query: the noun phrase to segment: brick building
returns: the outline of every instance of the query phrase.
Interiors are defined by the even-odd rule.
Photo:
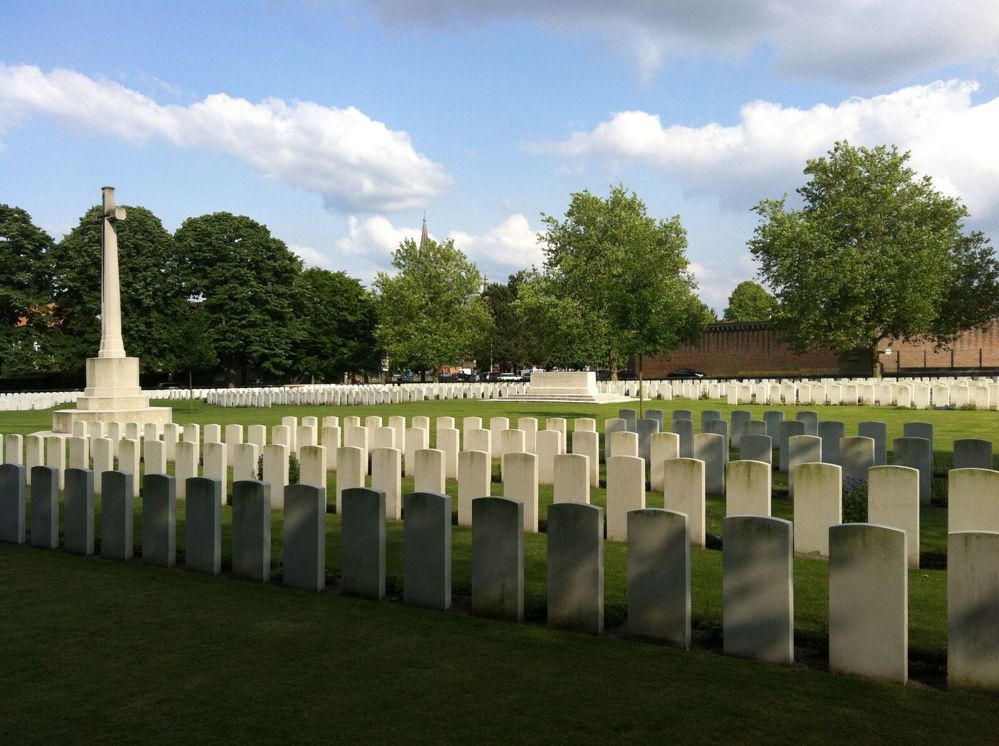
[[[783,344],[768,321],[754,322],[718,322],[708,326],[699,345],[681,347],[663,356],[644,360],[644,375],[650,378],[661,377],[676,369],[687,368],[702,371],[712,377],[774,377],[778,376],[869,375],[871,368],[869,355],[864,349],[839,354],[827,349],[798,354]],[[995,372],[999,369],[999,320],[983,331],[971,331],[961,336],[950,349],[935,350],[932,343],[881,343],[880,348],[884,374],[912,375],[984,371]]]

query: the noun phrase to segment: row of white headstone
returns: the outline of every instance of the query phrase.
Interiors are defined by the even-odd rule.
[[[908,678],[908,536],[904,530],[869,523],[828,526],[823,540],[828,547],[829,666],[834,671],[905,683]],[[793,528],[789,521],[760,515],[736,515],[725,518],[722,564],[722,630],[724,653],[784,664],[794,661]],[[636,507],[623,515],[627,539],[627,630],[631,634],[689,648],[691,636],[690,520],[683,512]],[[271,499],[279,491],[284,515],[281,576],[287,586],[319,591],[326,586],[326,498],[324,488],[294,484],[277,491],[260,481],[234,481],[231,550],[233,576],[264,582],[271,578]],[[999,689],[999,531],[952,531],[948,545],[948,679],[951,686]],[[604,516],[597,506],[568,502],[550,506],[547,524],[547,621],[554,628],[600,634],[604,627]],[[506,497],[479,496],[471,504],[471,607],[474,614],[521,622],[524,617],[524,502]],[[447,610],[452,603],[451,498],[444,494],[417,491],[403,496],[403,599],[408,604]],[[387,496],[379,490],[358,488],[345,491],[341,499],[341,585],[344,593],[381,600],[385,597]],[[34,466],[30,507],[25,502],[25,467],[0,465],[0,540],[56,550],[60,545],[60,509],[56,472],[52,467]],[[221,573],[221,480],[193,476],[185,479],[185,566],[192,571]],[[176,562],[176,506],[178,478],[151,473],[142,479],[142,561],[171,568]],[[102,473],[100,554],[110,559],[130,560],[134,553],[133,475],[113,470]],[[68,469],[62,523],[65,550],[86,555],[94,553],[94,471]]]
[[[683,457],[681,434],[652,432],[642,457],[639,434],[625,430],[627,418],[605,420],[606,448],[602,450],[594,419],[575,420],[571,454],[566,449],[566,419],[550,417],[547,430],[536,431],[536,418],[522,418],[517,429],[509,429],[508,418],[493,418],[487,431],[478,417],[464,418],[464,451],[453,417],[438,417],[436,448],[430,449],[429,418],[414,418],[414,427],[405,428],[405,418],[391,418],[388,426],[381,426],[381,417],[371,415],[362,426],[359,417],[344,418],[343,447],[338,417],[323,418],[322,444],[316,444],[317,418],[286,418],[284,424],[271,428],[269,444],[265,426],[249,426],[249,442],[244,443],[242,425],[226,426],[224,443],[220,425],[205,425],[203,435],[198,425],[165,425],[162,441],[149,425],[145,439],[104,437],[103,427],[92,427],[90,437],[27,436],[23,450],[21,435],[8,435],[3,449],[6,463],[26,465],[29,477],[34,465],[52,465],[62,490],[65,468],[94,468],[97,493],[102,493],[101,474],[114,468],[135,476],[132,490],[138,491],[141,458],[145,474],[166,474],[169,462],[180,481],[179,497],[184,500],[186,479],[200,474],[221,480],[224,492],[231,471],[231,481],[261,478],[270,485],[281,488],[289,484],[289,454],[298,451],[301,483],[326,488],[329,471],[337,471],[336,507],[345,489],[370,485],[386,493],[389,518],[401,517],[401,476],[414,476],[416,491],[445,493],[448,480],[457,480],[458,525],[470,525],[472,499],[491,493],[492,459],[499,458],[503,494],[524,503],[524,531],[538,532],[540,521],[538,486],[552,484],[554,502],[590,503],[591,487],[598,487],[601,452],[606,452],[606,494],[608,539],[626,539],[626,513],[647,506],[646,480],[654,493],[663,494],[663,506],[689,515],[692,544],[704,547],[706,494],[726,495],[726,515],[771,515],[771,437],[743,433],[741,460],[730,462],[724,436],[715,432],[693,435],[693,457]],[[823,442],[817,436],[788,436],[787,461],[794,504],[796,552],[827,556],[826,530],[842,521],[843,477],[852,475],[869,481],[870,520],[907,531],[911,565],[919,566],[919,505],[928,502],[928,490],[921,487],[932,467],[930,441],[918,437],[895,440],[896,460],[908,441],[922,446],[913,465],[875,465],[873,438],[843,437],[840,441],[841,464],[821,463]],[[999,530],[999,473],[986,468],[958,468],[949,472],[950,525],[957,530]],[[405,448],[396,448],[397,429],[404,434]],[[125,435],[137,435],[138,426],[126,426]],[[280,490],[273,500],[280,507]]]
[[[671,400],[676,398],[725,400],[729,404],[839,405],[875,404],[926,409],[932,407],[973,407],[979,409],[999,409],[999,382],[994,378],[947,377],[902,380],[852,379],[825,379],[818,381],[778,379],[727,381],[699,380],[645,380],[641,394],[647,400]],[[214,405],[226,407],[270,407],[276,405],[374,405],[433,400],[464,399],[494,400],[527,393],[528,384],[521,382],[477,382],[473,383],[379,384],[348,385],[332,384],[314,384],[290,387],[214,388],[152,390],[144,392],[155,398],[179,401],[192,397]],[[17,393],[0,394],[0,411],[19,411],[51,408],[73,402],[82,392]],[[639,381],[598,382],[598,392],[635,398],[639,396]]]

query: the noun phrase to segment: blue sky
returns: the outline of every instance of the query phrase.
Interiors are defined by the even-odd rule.
[[[688,252],[704,301],[721,312],[734,284],[755,274],[746,246],[756,222],[751,206],[799,187],[806,158],[821,156],[840,138],[862,145],[893,144],[912,152],[912,165],[969,206],[969,225],[999,242],[999,19],[992,0],[911,3],[906,0],[644,0],[616,3],[594,0],[478,2],[474,0],[139,2],[112,4],[0,0],[0,202],[20,206],[56,238],[74,226],[105,184],[117,186],[119,203],[149,207],[173,231],[185,218],[221,210],[248,215],[266,225],[309,264],[342,270],[369,283],[402,238],[418,235],[424,210],[434,237],[449,237],[494,281],[540,260],[540,215],[563,215],[572,192],[587,189],[602,195],[616,182],[635,190],[656,217],[679,215],[688,232]]]

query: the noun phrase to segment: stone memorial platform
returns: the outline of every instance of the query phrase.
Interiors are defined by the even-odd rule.
[[[126,219],[126,211],[114,204],[114,187],[102,187],[102,210],[96,220],[102,224],[102,245],[101,342],[97,357],[86,359],[86,387],[83,395],[78,398],[76,409],[58,410],[53,413],[52,430],[55,434],[71,434],[74,422],[137,422],[141,426],[152,423],[161,426],[172,421],[171,408],[149,406],[149,396],[143,393],[139,384],[139,358],[126,356],[121,333],[121,313],[117,242],[117,223]]]
[[[634,401],[629,397],[612,394],[599,393],[596,381],[596,373],[592,371],[534,371],[531,376],[527,393],[508,396],[505,400],[551,402],[611,403]]]

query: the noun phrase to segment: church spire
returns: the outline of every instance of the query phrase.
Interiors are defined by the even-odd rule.
[[[421,249],[425,245],[429,238],[428,231],[426,216],[425,210],[424,211],[420,244]]]

